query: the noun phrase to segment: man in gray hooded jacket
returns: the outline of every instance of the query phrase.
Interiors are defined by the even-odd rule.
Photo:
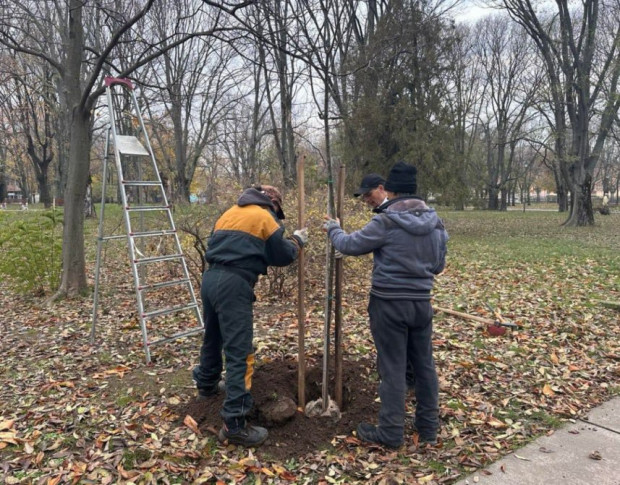
[[[409,359],[415,373],[416,410],[414,423],[422,443],[436,444],[439,425],[438,414],[438,381],[432,354],[432,322],[433,312],[430,300],[435,276],[444,270],[448,236],[441,220],[433,209],[417,196],[416,167],[398,161],[392,168],[385,185],[389,200],[377,209],[378,214],[361,230],[348,234],[341,229],[338,220],[328,219],[324,226],[335,249],[346,255],[360,255],[373,252],[374,262],[368,310],[371,330],[377,350],[378,371],[380,376],[379,394],[381,405],[377,426],[362,422],[356,430],[361,440],[394,448],[400,447],[404,441],[404,429],[406,386],[406,371]]]

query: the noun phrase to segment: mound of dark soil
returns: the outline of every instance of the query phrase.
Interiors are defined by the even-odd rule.
[[[376,422],[379,406],[376,400],[377,380],[369,375],[373,368],[373,362],[343,362],[343,397],[342,416],[337,422],[327,417],[306,417],[304,413],[297,411],[289,421],[282,423],[265,422],[265,409],[273,406],[274,401],[288,398],[298,404],[298,390],[297,363],[292,361],[275,361],[256,366],[251,392],[255,402],[255,408],[249,417],[249,423],[266,426],[269,430],[269,438],[260,448],[261,454],[280,460],[294,457],[297,458],[311,452],[329,447],[334,436],[350,435],[361,421]],[[220,394],[204,401],[193,399],[176,410],[182,419],[187,415],[192,416],[203,433],[217,433],[222,425],[220,411],[224,396]],[[306,403],[321,398],[322,369],[318,367],[310,367],[306,373]],[[332,377],[330,387],[330,396],[334,397]]]

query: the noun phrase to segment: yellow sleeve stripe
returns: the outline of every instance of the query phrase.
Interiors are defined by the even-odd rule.
[[[236,205],[225,212],[218,220],[215,225],[215,230],[221,230],[242,231],[265,241],[281,227],[279,225],[269,211],[262,207],[257,205],[250,205],[241,207]]]

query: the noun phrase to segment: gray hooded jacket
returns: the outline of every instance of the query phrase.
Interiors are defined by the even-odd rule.
[[[328,234],[335,248],[346,255],[360,255],[373,252],[374,260],[371,294],[383,299],[429,299],[435,276],[444,270],[447,250],[448,235],[441,220],[434,209],[428,207],[421,199],[413,197],[402,197],[390,201],[382,206],[383,211],[377,215],[361,230],[348,234],[339,227],[332,227]]]

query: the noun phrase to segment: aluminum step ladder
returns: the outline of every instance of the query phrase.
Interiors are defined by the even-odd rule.
[[[91,335],[91,343],[95,343],[95,331],[97,319],[103,243],[109,240],[126,238],[136,294],[138,315],[147,364],[151,362],[150,346],[204,331],[201,309],[195,295],[166,192],[140,111],[133,85],[129,79],[105,77],[108,114],[109,117],[103,161],[102,193],[98,232]],[[125,230],[125,235],[106,235],[104,225],[108,178],[113,174],[109,172],[108,159],[112,151],[114,158],[114,165],[118,182],[117,198],[121,201]],[[166,318],[187,312],[194,312],[199,326],[188,329],[177,329],[175,333],[153,340],[149,339],[149,324],[152,330],[157,320],[157,328],[166,334]]]

